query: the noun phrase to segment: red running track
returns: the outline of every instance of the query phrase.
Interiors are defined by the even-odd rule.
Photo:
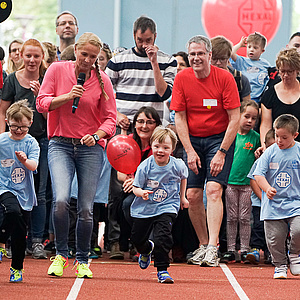
[[[300,276],[292,276],[288,270],[288,280],[273,280],[274,267],[262,264],[257,266],[237,264],[223,265],[216,268],[204,268],[196,265],[178,264],[172,264],[168,271],[175,281],[175,284],[161,284],[157,282],[156,271],[152,264],[147,270],[141,270],[137,263],[133,263],[128,259],[121,261],[114,261],[109,259],[106,253],[103,258],[91,261],[91,269],[95,275],[93,279],[76,279],[75,272],[72,268],[73,259],[69,261],[70,265],[64,272],[63,277],[59,278],[48,276],[47,271],[50,264],[50,260],[35,260],[29,257],[25,258],[25,271],[22,283],[9,283],[9,274],[10,260],[5,257],[0,265],[0,291],[1,299],[35,300],[36,299],[58,300],[112,299],[185,299],[234,299],[279,300],[300,299]]]

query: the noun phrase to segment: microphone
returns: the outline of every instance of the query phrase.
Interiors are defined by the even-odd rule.
[[[77,81],[77,85],[79,85],[83,86],[84,82],[85,82],[86,74],[84,73],[79,73],[79,75]],[[76,113],[75,112],[77,108],[79,103],[79,99],[81,98],[77,97],[75,99],[74,97],[72,109],[72,113]]]

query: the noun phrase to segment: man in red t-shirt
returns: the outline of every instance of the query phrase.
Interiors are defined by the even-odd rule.
[[[225,70],[210,65],[212,52],[210,40],[203,36],[195,36],[188,41],[188,51],[191,68],[187,68],[176,75],[173,88],[172,99],[170,108],[175,111],[175,123],[178,134],[185,150],[185,161],[189,168],[189,173],[187,191],[187,196],[190,203],[189,210],[190,217],[200,242],[200,247],[195,251],[193,256],[188,262],[205,266],[218,266],[219,261],[217,250],[218,237],[223,214],[222,194],[223,186],[227,184],[234,152],[234,141],[238,130],[240,114],[239,110],[240,102],[237,87],[233,76]],[[205,208],[203,202],[203,190],[206,181],[207,211],[207,226]]]

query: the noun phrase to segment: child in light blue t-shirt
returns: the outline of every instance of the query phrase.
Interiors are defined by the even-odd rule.
[[[176,135],[171,129],[158,126],[154,131],[150,141],[153,155],[148,158],[141,163],[136,172],[133,187],[133,191],[136,196],[131,206],[131,215],[133,218],[133,225],[131,235],[131,240],[140,254],[139,259],[139,265],[141,269],[145,269],[150,265],[152,250],[154,253],[154,265],[157,269],[157,275],[159,283],[174,283],[167,270],[169,266],[169,252],[172,248],[172,226],[175,219],[180,208],[188,207],[188,202],[185,197],[186,183],[187,182],[188,170],[183,160],[170,156],[176,145],[177,139]],[[153,235],[153,241],[148,239],[151,231]]]
[[[290,263],[290,270],[293,275],[300,275],[300,176],[300,144],[294,140],[298,135],[299,122],[294,116],[285,114],[278,117],[274,122],[273,126],[275,130],[275,143],[267,149],[260,158],[253,174],[258,185],[262,190],[261,218],[264,222],[264,226],[267,244],[272,257],[272,261],[275,266],[274,279],[287,279],[288,259]],[[286,239],[289,232],[291,237],[289,248],[289,260],[286,251]]]
[[[250,83],[251,89],[251,99],[259,103],[262,94],[269,79],[268,74],[268,68],[271,67],[270,63],[266,60],[260,57],[265,50],[266,44],[267,43],[266,39],[261,33],[256,32],[249,35],[248,38],[242,37],[239,43],[233,46],[230,62],[233,65],[231,66],[244,74],[248,79]],[[247,58],[237,55],[236,53],[240,47],[247,47]]]
[[[37,169],[40,151],[37,141],[27,133],[32,123],[33,117],[33,112],[28,106],[27,100],[21,100],[11,105],[8,109],[6,115],[6,121],[10,131],[0,134],[0,159],[1,163],[0,170],[0,205],[4,208],[3,219],[0,229],[0,263],[3,257],[6,253],[4,246],[9,236],[11,236],[12,250],[12,261],[10,271],[10,282],[18,282],[22,281],[23,269],[23,264],[25,256],[27,227],[29,212],[37,202],[34,186],[33,176],[33,172]]]

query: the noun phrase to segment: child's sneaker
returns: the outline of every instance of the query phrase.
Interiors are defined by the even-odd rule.
[[[260,260],[260,256],[259,249],[255,248],[253,248],[253,250],[252,248],[248,254],[247,254],[246,258],[251,264],[255,264],[255,265],[259,264]]]
[[[138,262],[141,269],[147,269],[151,262],[151,255],[154,248],[154,244],[150,239],[149,241],[150,243],[152,248],[148,254],[140,254],[139,257]]]
[[[226,252],[223,256],[220,261],[222,263],[235,263],[236,261],[235,256],[235,252],[231,251],[227,251],[229,252]]]
[[[78,261],[75,261],[77,262],[73,264],[76,266],[76,271],[75,273],[78,278],[91,278],[93,277],[93,273],[92,272],[89,268],[88,264],[82,263],[78,263]]]
[[[274,278],[275,279],[287,279],[287,265],[282,265],[279,267],[275,267]]]
[[[10,282],[22,282],[23,278],[22,279],[23,270],[18,270],[11,267],[10,268]]]
[[[0,264],[2,262],[3,256],[6,256],[7,254],[5,249],[4,248],[0,248]]]
[[[290,270],[291,274],[295,276],[299,276],[300,274],[300,255],[294,254],[289,254],[290,266]]]
[[[55,257],[51,257],[50,260],[51,261],[53,261],[48,270],[48,275],[57,276],[62,276],[63,274],[63,268],[64,270],[67,266],[68,268],[68,259],[67,259],[60,255],[56,255]]]
[[[217,247],[210,245],[209,245],[206,250],[206,253],[204,258],[201,263],[201,266],[204,267],[217,267],[219,264],[218,252]]]
[[[169,271],[159,271],[157,274],[159,284],[160,283],[164,283],[173,284],[174,282],[174,281],[170,276],[168,272]]]

